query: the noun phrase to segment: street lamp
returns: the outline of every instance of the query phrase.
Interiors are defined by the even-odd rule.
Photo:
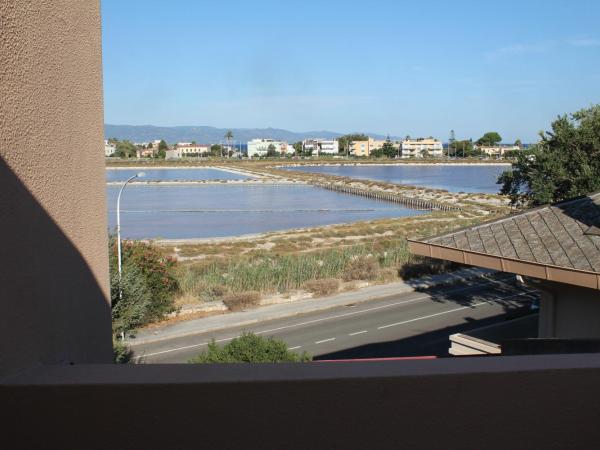
[[[122,256],[121,237],[120,233],[121,229],[120,224],[120,202],[122,193],[126,186],[129,182],[136,178],[141,178],[145,176],[145,172],[139,172],[125,181],[120,189],[117,200],[117,230],[118,252],[118,264],[119,286],[119,298],[122,299],[121,281],[122,265]]]

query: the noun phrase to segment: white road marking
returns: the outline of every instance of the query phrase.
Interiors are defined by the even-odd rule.
[[[291,347],[288,348],[288,350],[294,350],[302,347],[300,344],[299,346]]]
[[[333,341],[337,338],[331,338],[327,339],[314,342],[316,343],[314,344],[319,344],[327,342]]]
[[[416,318],[387,325],[381,326],[377,328],[379,330],[391,327],[405,324],[434,317],[443,315],[462,310],[475,308],[482,305],[488,305],[493,306],[493,303],[487,302],[482,302],[474,304],[445,311]],[[520,293],[512,295],[495,299],[496,300],[501,300],[510,298],[515,297],[528,295],[530,293]]]
[[[480,305],[489,304],[486,302],[477,303],[469,306],[466,306],[433,314],[412,319],[408,320],[387,325],[381,326],[377,328],[379,330],[391,327],[405,324],[438,316],[458,311],[466,309],[471,309]]]
[[[137,356],[133,359],[140,359],[146,357],[158,355],[186,349],[198,347],[207,345],[211,342],[201,342],[203,343],[194,344],[190,345],[162,351]],[[234,339],[236,337],[231,337],[227,338],[224,338],[213,341],[217,343],[228,341]]]
[[[253,332],[256,334],[263,334],[278,331],[285,329],[307,325],[320,322],[364,313],[372,311],[391,307],[414,302],[417,301],[430,299],[431,297],[427,295],[416,297],[416,298],[365,309],[350,312],[333,316],[330,316],[280,327],[267,330]],[[194,348],[208,345],[209,342],[201,342],[203,343],[194,344],[156,352],[137,356],[133,359],[138,359]],[[444,293],[445,295],[472,289],[474,288],[486,286],[494,283],[493,281],[486,282],[486,283],[449,290]],[[215,340],[216,343],[225,342],[233,339],[238,336]],[[496,300],[500,300],[508,297],[499,298]],[[524,293],[517,295],[526,295]]]
[[[348,336],[353,336],[365,333],[367,333],[367,330],[362,330],[364,331],[360,331],[348,334]]]

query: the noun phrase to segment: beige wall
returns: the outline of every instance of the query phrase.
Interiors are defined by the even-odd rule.
[[[1,0],[0,5],[0,245],[2,252],[0,267],[0,374],[39,363],[102,362],[110,360],[110,310],[108,298],[107,229],[105,191],[101,46],[100,2],[92,0]]]
[[[541,295],[539,330],[539,337],[546,338],[600,338],[600,290],[587,288],[559,283],[545,281],[539,284]]]
[[[369,141],[353,141],[350,145],[350,150],[353,155],[358,156],[369,156],[370,152],[370,150]]]

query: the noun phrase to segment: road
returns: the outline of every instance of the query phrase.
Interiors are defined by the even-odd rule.
[[[349,304],[323,311],[263,322],[243,328],[236,328],[176,338],[133,346],[137,363],[183,363],[204,350],[211,339],[223,344],[247,331],[284,340],[290,350],[301,352],[306,351],[317,359],[330,359],[432,355],[443,356],[447,354],[449,334],[460,332],[501,321],[527,310],[529,304],[537,295],[533,292],[511,283],[509,277],[505,276],[494,280],[484,279],[449,287],[440,287],[390,296],[358,304]]]

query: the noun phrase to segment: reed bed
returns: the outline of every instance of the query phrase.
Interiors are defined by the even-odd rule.
[[[213,300],[229,292],[238,292],[257,291],[262,293],[283,292],[302,288],[308,281],[324,279],[345,279],[349,269],[360,267],[362,260],[370,270],[368,278],[372,279],[373,267],[377,270],[393,268],[398,269],[413,258],[409,253],[406,241],[402,240],[388,241],[385,245],[374,243],[351,246],[338,249],[334,248],[306,253],[274,255],[251,255],[232,258],[214,258],[183,265],[180,270],[179,279],[181,288],[184,293],[196,296],[202,300]]]

